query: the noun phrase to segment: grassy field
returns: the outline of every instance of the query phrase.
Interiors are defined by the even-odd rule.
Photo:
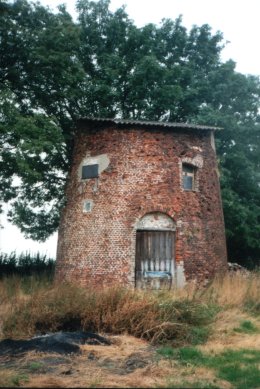
[[[3,360],[0,369],[0,386],[50,387],[118,387],[225,388],[260,388],[259,368],[260,362],[260,277],[259,273],[228,275],[224,278],[215,280],[205,288],[199,288],[193,283],[189,284],[182,290],[154,292],[134,291],[118,288],[113,288],[97,291],[82,289],[75,285],[54,285],[49,277],[32,276],[26,277],[12,276],[3,278],[0,282],[0,335],[2,339],[7,338],[19,339],[50,331],[64,330],[68,331],[81,329],[96,332],[110,338],[112,346],[103,346],[83,345],[81,354],[61,357],[56,355],[30,352],[20,357]]]

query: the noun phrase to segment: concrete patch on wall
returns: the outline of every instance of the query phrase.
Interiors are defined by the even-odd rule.
[[[179,261],[181,262],[176,263],[176,286],[179,288],[181,288],[185,286],[186,282],[186,277],[185,277],[183,261]]]
[[[215,143],[215,139],[213,131],[211,131],[210,141],[212,149],[215,151],[216,151]]]
[[[79,180],[82,180],[82,168],[83,166],[94,165],[98,165],[98,174],[100,174],[109,166],[110,160],[107,154],[103,154],[95,156],[90,156],[88,152],[85,157],[80,164],[78,171],[78,176]]]
[[[86,213],[90,213],[92,211],[93,205],[93,203],[94,205],[93,200],[87,199],[88,200],[84,200],[83,203],[83,212]]]
[[[170,230],[175,231],[176,229],[176,225],[172,218],[167,215],[160,212],[155,212],[147,214],[141,218],[137,224],[137,230]]]
[[[183,221],[182,220],[178,220],[176,224],[176,225],[178,229],[182,229],[183,223]]]
[[[188,157],[183,157],[182,159],[182,163],[185,163],[190,164],[198,168],[202,168],[203,166],[203,159],[201,155],[196,155],[196,156],[192,158]]]
[[[197,146],[192,146],[190,147],[193,151],[194,150],[198,152],[202,152],[202,148]]]

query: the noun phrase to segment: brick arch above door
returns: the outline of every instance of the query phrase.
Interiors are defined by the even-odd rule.
[[[154,230],[175,231],[176,229],[176,224],[174,220],[171,217],[164,213],[160,212],[153,212],[145,214],[137,223],[136,226],[137,231],[138,230]]]

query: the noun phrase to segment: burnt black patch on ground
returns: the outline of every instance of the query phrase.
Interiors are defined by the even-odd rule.
[[[20,340],[6,339],[0,342],[0,356],[13,356],[22,354],[31,351],[35,351],[52,353],[65,354],[79,354],[81,351],[79,345],[87,344],[96,345],[109,345],[111,344],[109,340],[97,334],[93,333],[79,331],[77,332],[60,332],[51,334],[47,334],[43,336],[39,336],[28,340]]]

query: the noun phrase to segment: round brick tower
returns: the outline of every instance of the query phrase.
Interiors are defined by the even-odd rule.
[[[153,122],[144,122],[110,119],[80,119],[76,133],[73,160],[66,188],[66,205],[63,211],[60,223],[57,256],[56,279],[74,281],[87,286],[121,285],[148,288],[182,286],[186,280],[195,279],[199,281],[213,277],[218,272],[226,271],[227,263],[224,224],[214,142],[214,127],[209,127],[175,123]]]

